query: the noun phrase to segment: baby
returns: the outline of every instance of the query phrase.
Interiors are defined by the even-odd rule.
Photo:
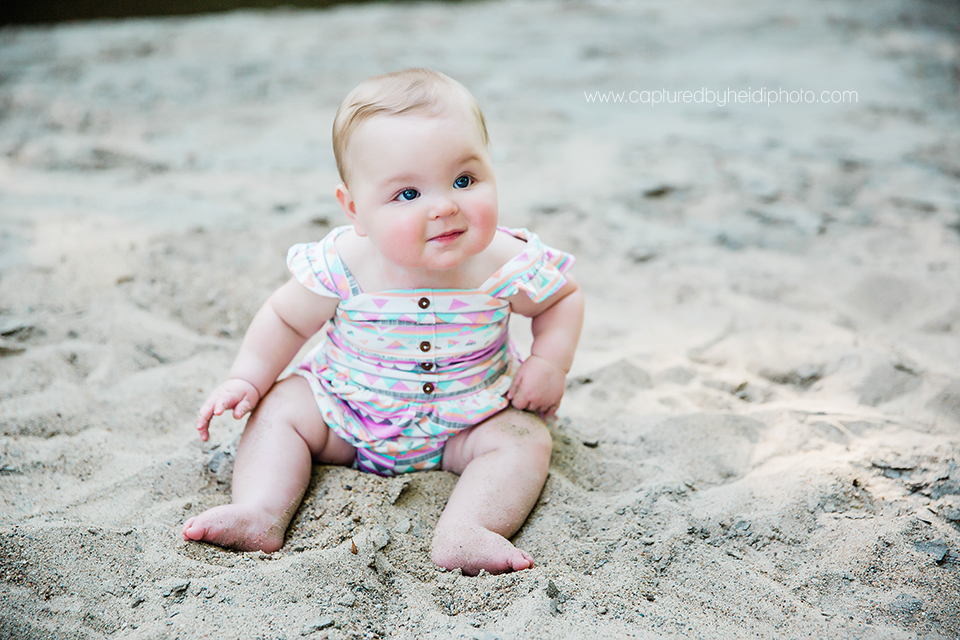
[[[583,297],[568,271],[574,257],[546,246],[530,231],[499,228],[497,194],[484,119],[476,101],[463,86],[439,72],[411,69],[365,80],[344,100],[333,123],[334,150],[342,182],[334,194],[351,224],[334,229],[322,241],[292,246],[287,259],[293,278],[273,293],[254,317],[227,380],[202,404],[196,426],[206,441],[211,418],[230,410],[237,420],[252,411],[236,453],[231,502],[186,520],[182,538],[245,550],[277,551],[309,483],[312,463],[346,465],[384,476],[440,468],[460,476],[434,531],[431,556],[436,565],[470,574],[532,568],[534,558],[508,541],[529,515],[546,480],[552,440],[542,418],[555,415],[582,326]],[[532,317],[532,353],[522,364],[507,335],[510,312]],[[284,370],[306,341],[319,331],[324,338],[305,360]]]

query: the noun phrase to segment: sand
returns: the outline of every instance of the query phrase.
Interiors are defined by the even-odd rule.
[[[543,1],[377,6],[0,29],[0,635],[4,638],[501,638],[954,638],[960,636],[960,157],[957,16],[955,4],[919,0],[776,3],[723,1]],[[456,477],[439,471],[386,480],[341,468],[319,467],[280,552],[237,553],[180,540],[183,519],[229,499],[229,473],[242,423],[218,419],[207,444],[197,438],[192,420],[203,398],[225,375],[251,315],[286,275],[284,257],[289,244],[317,239],[343,220],[331,195],[337,181],[327,133],[335,108],[347,91],[369,74],[415,65],[435,67],[465,82],[484,106],[492,138],[504,224],[528,227],[579,257],[575,268],[588,300],[586,326],[559,418],[551,426],[556,447],[543,495],[514,542],[536,556],[536,568],[512,575],[468,577],[434,568],[427,556],[430,534]],[[692,96],[700,90],[856,91],[856,103],[703,104]],[[692,101],[650,105],[641,91],[691,91]],[[595,91],[626,92],[626,103],[587,101]]]

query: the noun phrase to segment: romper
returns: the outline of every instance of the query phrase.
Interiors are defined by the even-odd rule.
[[[337,252],[334,240],[351,226],[343,226],[333,229],[322,241],[291,246],[286,261],[298,282],[319,295],[342,299],[333,318],[321,328],[322,340],[300,363],[291,365],[282,376],[301,375],[311,386],[324,421],[335,433],[356,448],[355,468],[385,476],[440,467],[445,440],[503,410],[510,403],[505,397],[521,361],[508,336],[510,304],[506,298],[523,290],[535,303],[549,298],[567,282],[562,274],[575,263],[572,255],[546,246],[528,229],[499,229],[527,242],[527,247],[484,282],[477,290],[409,289],[363,294]]]

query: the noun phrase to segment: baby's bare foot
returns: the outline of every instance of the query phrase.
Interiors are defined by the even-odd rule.
[[[261,550],[268,553],[276,551],[283,545],[284,531],[278,526],[276,518],[261,509],[244,505],[230,504],[215,507],[187,520],[183,527],[183,540],[188,541],[203,541],[216,545],[246,551]]]
[[[434,534],[433,547],[431,557],[434,563],[450,570],[460,568],[465,575],[476,575],[482,570],[495,574],[532,568],[535,562],[530,554],[515,547],[509,540],[494,532],[474,524],[460,524],[449,529],[438,526]]]

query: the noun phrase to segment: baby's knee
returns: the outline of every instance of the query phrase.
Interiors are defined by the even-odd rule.
[[[546,474],[552,453],[552,437],[545,423],[536,416],[528,413],[529,418],[522,428],[522,434],[518,443],[518,450],[522,452],[521,456],[525,466],[531,470],[536,469],[540,473]]]
[[[314,392],[305,378],[298,376],[292,376],[276,382],[264,397],[264,404],[269,406],[271,411],[280,414],[284,414],[293,419],[312,419],[319,414]]]
[[[549,430],[543,420],[531,413],[519,411],[514,411],[506,425],[510,438],[518,445],[533,452],[549,455],[552,448],[552,438]]]
[[[530,446],[547,457],[549,457],[552,450],[552,435],[544,422],[537,420],[530,436]]]

